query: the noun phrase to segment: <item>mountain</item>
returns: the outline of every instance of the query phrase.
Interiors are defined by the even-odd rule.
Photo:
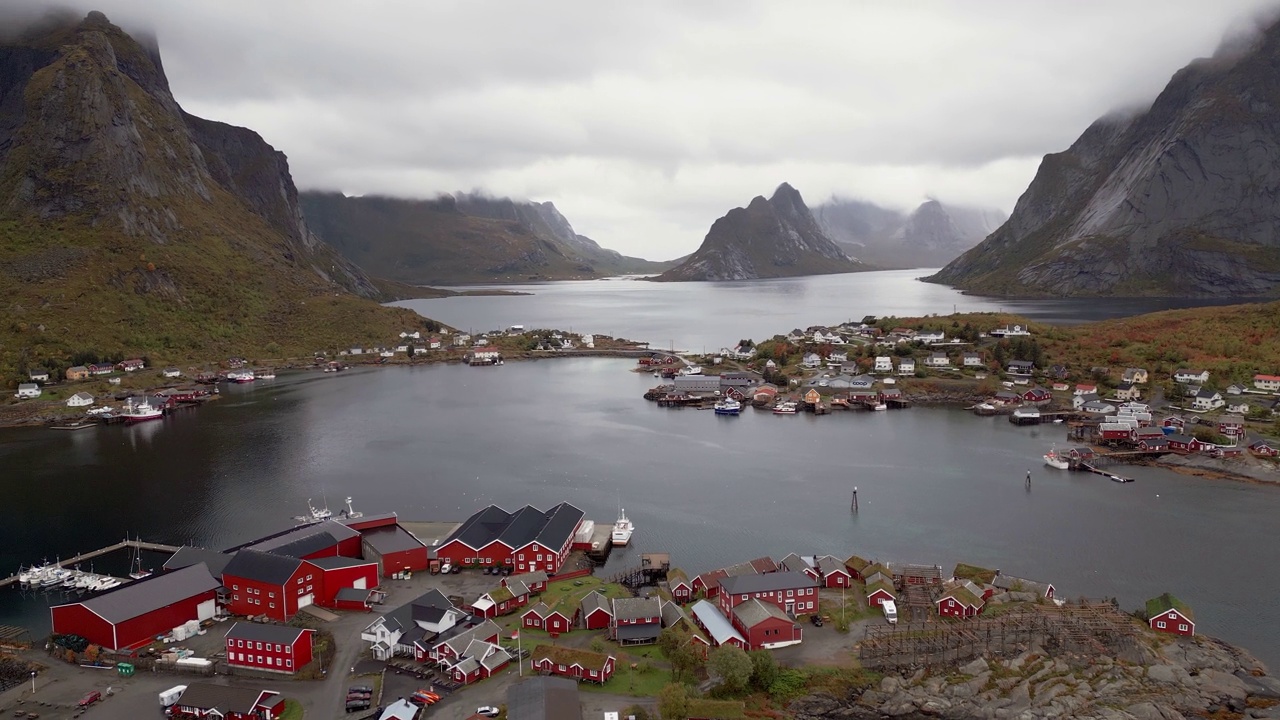
[[[825,233],[858,259],[871,265],[886,268],[941,267],[981,241],[1005,220],[1006,216],[998,210],[945,204],[933,199],[926,201],[908,215],[864,201],[833,198],[814,209],[814,215]]]
[[[866,265],[847,256],[821,229],[799,193],[787,183],[782,183],[768,200],[761,196],[755,197],[746,208],[735,208],[714,222],[699,249],[677,266],[652,279],[658,281],[734,280],[782,277],[851,272],[869,269]]]
[[[1249,47],[1224,47],[1211,58],[1197,60],[1177,72],[1148,109],[1132,115],[1105,117],[1095,122],[1064,152],[1047,155],[1007,222],[987,239],[928,279],[981,293],[1022,295],[1159,296],[1276,296],[1280,291],[1280,132],[1280,25],[1271,25]]]
[[[253,131],[188,115],[173,100],[156,45],[137,41],[96,11],[82,19],[63,13],[51,15],[0,45],[0,293],[7,321],[0,328],[0,367],[47,361],[54,366],[74,354],[147,354],[167,361],[213,359],[233,354],[277,357],[378,339],[427,321],[414,313],[378,306],[370,279],[311,233],[301,213],[286,158]]]
[[[431,200],[409,200],[375,196],[351,197],[332,192],[304,191],[300,197],[306,217],[318,234],[346,257],[378,276],[415,284],[451,284],[594,278],[615,275],[659,272],[672,265],[628,257],[599,246],[594,240],[578,234],[551,202],[523,202],[474,194],[445,195]]]

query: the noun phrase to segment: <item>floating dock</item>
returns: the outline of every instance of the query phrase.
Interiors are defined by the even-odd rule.
[[[71,558],[56,561],[46,565],[64,568],[68,566],[74,566],[91,559],[126,549],[132,549],[167,553],[171,554],[178,551],[180,547],[165,544],[126,539],[118,543],[96,550],[77,555]],[[16,574],[0,580],[0,587],[5,587],[18,582],[20,576]]]

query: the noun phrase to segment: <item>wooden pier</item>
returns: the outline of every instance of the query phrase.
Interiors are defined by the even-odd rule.
[[[626,569],[614,576],[610,581],[621,584],[629,589],[634,590],[644,586],[655,585],[660,581],[666,579],[670,566],[669,553],[646,553],[642,555],[640,565]]]
[[[75,566],[85,561],[122,550],[129,549],[167,553],[171,554],[178,551],[180,547],[170,545],[145,541],[126,539],[109,546],[77,555],[71,558],[56,561],[48,564],[59,567]],[[0,587],[5,587],[13,584],[18,581],[19,576],[16,574],[0,580]]]

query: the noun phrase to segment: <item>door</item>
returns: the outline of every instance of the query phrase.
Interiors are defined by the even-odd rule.
[[[353,585],[353,589],[367,589],[367,578],[361,577],[356,580]]]
[[[795,605],[794,601],[789,601],[785,603],[785,609],[787,614],[794,616],[795,612]]]
[[[308,593],[298,598],[298,608],[300,609],[304,607],[312,605],[314,601],[314,593]]]
[[[213,618],[215,614],[216,601],[213,599],[209,599],[209,600],[199,603],[197,607],[197,619],[201,621]]]

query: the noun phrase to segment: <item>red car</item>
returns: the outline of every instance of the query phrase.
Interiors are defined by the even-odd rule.
[[[102,698],[100,691],[91,691],[81,698],[77,704],[80,707],[87,707],[101,700]]]

